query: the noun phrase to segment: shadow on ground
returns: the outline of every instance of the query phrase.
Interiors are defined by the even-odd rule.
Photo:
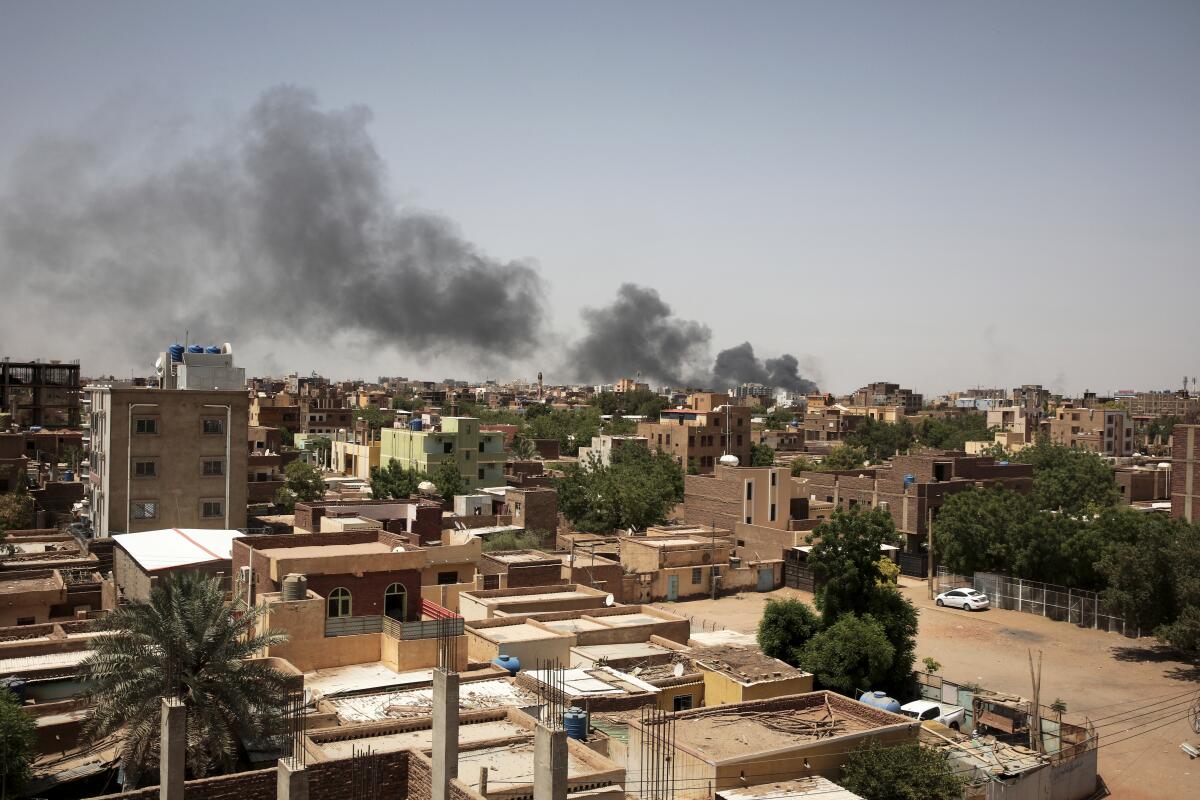
[[[1191,662],[1176,649],[1163,645],[1154,645],[1150,646],[1123,646],[1111,648],[1111,653],[1115,660],[1132,663],[1153,663],[1172,664],[1163,672],[1165,676],[1175,680],[1200,682],[1200,664]]]

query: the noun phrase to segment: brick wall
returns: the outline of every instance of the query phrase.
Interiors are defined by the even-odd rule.
[[[557,491],[549,488],[523,490],[509,490],[506,499],[512,512],[513,524],[521,525],[528,531],[547,533],[556,531],[558,526],[558,504]]]
[[[1200,426],[1190,425],[1178,425],[1173,428],[1172,445],[1172,464],[1171,487],[1172,516],[1190,521],[1197,521],[1200,517],[1200,509],[1195,501],[1200,494],[1200,473],[1196,468],[1197,454],[1200,449]]]
[[[712,525],[732,531],[736,525],[744,522],[742,515],[742,484],[735,481],[722,481],[710,476],[698,475],[686,475],[683,508],[683,517],[686,522],[697,525]]]
[[[407,592],[406,619],[411,620],[420,620],[421,574],[420,570],[404,570],[391,572],[366,573],[360,578],[352,574],[332,575],[311,575],[307,577],[308,589],[323,597],[328,597],[329,592],[339,587],[349,590],[352,596],[352,616],[379,615],[384,613],[385,592],[392,583],[403,583]]]

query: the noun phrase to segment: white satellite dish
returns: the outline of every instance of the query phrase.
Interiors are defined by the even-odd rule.
[[[680,662],[681,663],[676,663],[673,669],[673,673],[674,677],[678,678],[683,676],[685,670],[684,665]]]
[[[604,600],[606,606],[611,607],[615,605],[615,599],[612,593],[606,595],[605,602]]]
[[[393,547],[391,552],[395,553],[406,552],[405,548],[400,545],[396,545],[398,546]]]

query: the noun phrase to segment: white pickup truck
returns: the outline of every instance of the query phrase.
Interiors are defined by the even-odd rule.
[[[954,730],[960,730],[965,721],[965,708],[953,705],[923,700],[909,702],[901,707],[900,712],[904,715],[920,721],[936,721]]]

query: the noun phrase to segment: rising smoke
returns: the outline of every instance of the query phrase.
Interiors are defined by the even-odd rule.
[[[722,391],[743,383],[759,383],[796,393],[815,392],[817,383],[800,375],[798,359],[790,354],[759,361],[750,342],[721,351],[710,369],[704,367],[708,360],[711,331],[703,323],[677,318],[655,290],[626,283],[619,288],[616,300],[607,307],[583,309],[586,334],[569,350],[570,366],[576,378],[609,381],[639,373],[644,379],[674,386],[688,385]]]
[[[115,145],[96,136],[37,140],[16,160],[0,206],[0,282],[17,303],[72,310],[72,324],[113,332],[112,345],[139,363],[187,329],[236,340],[265,335],[310,339],[348,332],[374,344],[391,344],[416,354],[449,352],[475,359],[522,356],[534,350],[545,320],[542,278],[529,264],[488,259],[460,236],[450,222],[433,214],[400,212],[388,196],[386,170],[367,131],[368,109],[322,110],[310,91],[285,86],[268,90],[225,138],[145,166],[132,166]]]

